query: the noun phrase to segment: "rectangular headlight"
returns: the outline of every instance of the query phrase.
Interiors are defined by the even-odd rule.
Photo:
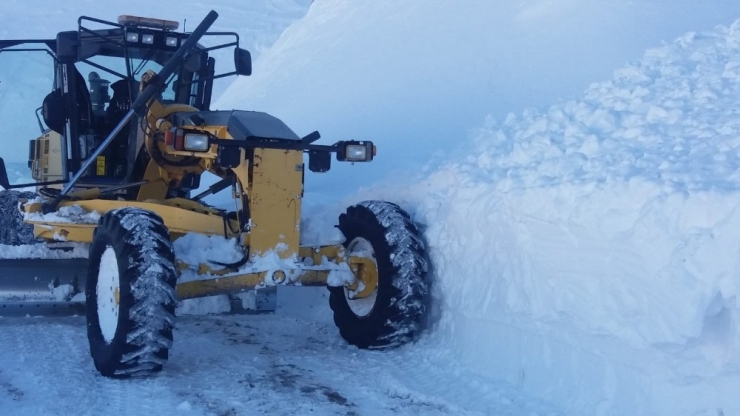
[[[334,144],[337,147],[336,154],[338,161],[356,162],[367,162],[372,161],[375,155],[375,148],[372,142],[368,141],[341,141]]]
[[[150,44],[150,45],[154,43],[154,35],[152,34],[143,34],[142,37],[142,43],[145,44]]]
[[[178,46],[178,39],[177,37],[167,36],[165,40],[166,46],[170,47],[174,47]]]
[[[126,40],[127,42],[131,42],[133,43],[138,42],[139,38],[139,34],[136,32],[130,31],[126,33]]]
[[[367,158],[367,147],[364,145],[347,145],[345,153],[345,160],[350,161],[365,161]]]
[[[208,151],[209,147],[208,135],[198,134],[186,134],[184,138],[184,149],[191,151]]]

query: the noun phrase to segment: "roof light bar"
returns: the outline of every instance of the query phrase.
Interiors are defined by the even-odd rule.
[[[177,30],[180,24],[176,21],[151,18],[126,15],[122,15],[118,17],[118,23],[122,25],[167,30]]]

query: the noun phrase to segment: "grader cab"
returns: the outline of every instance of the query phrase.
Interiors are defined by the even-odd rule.
[[[116,23],[81,16],[77,31],[59,33],[55,40],[0,41],[0,60],[31,51],[51,58],[53,76],[34,123],[33,114],[26,114],[28,125],[39,124],[41,135],[30,141],[28,163],[34,183],[12,183],[0,158],[0,199],[14,210],[3,213],[2,243],[33,247],[75,242],[86,246],[85,272],[72,280],[65,301],[84,294],[90,350],[96,369],[107,377],[127,377],[160,371],[167,360],[175,326],[175,306],[179,300],[230,293],[277,285],[328,286],[335,322],[343,339],[361,348],[393,347],[412,340],[420,329],[428,291],[425,249],[418,229],[404,210],[386,201],[366,201],[350,207],[337,221],[345,243],[307,246],[301,244],[301,209],[304,171],[327,172],[333,156],[340,162],[370,162],[377,150],[371,141],[339,141],[331,145],[317,144],[318,131],[300,137],[278,118],[261,112],[239,110],[211,111],[210,102],[215,78],[251,75],[251,58],[234,33],[207,32],[218,16],[213,10],[191,33],[178,32],[177,22],[123,15]],[[41,260],[32,280],[27,273],[14,274],[11,261],[0,262],[0,286],[0,301],[21,303],[59,285],[58,270],[44,270]],[[202,247],[227,241],[239,252],[234,262],[200,261],[173,248],[173,241],[196,236]],[[228,211],[205,204],[204,197],[230,189],[235,209]],[[233,50],[234,70],[217,75],[213,51]],[[220,179],[205,190],[199,189],[201,175],[207,171]],[[227,37],[230,41],[207,47],[198,43],[206,37]]]

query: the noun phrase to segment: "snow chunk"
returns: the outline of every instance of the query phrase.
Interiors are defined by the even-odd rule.
[[[352,283],[355,279],[355,277],[350,268],[348,264],[343,262],[338,265],[337,264],[338,268],[331,270],[328,276],[327,281],[327,286],[338,287],[343,286],[346,284]],[[358,292],[363,290],[364,286],[362,288],[358,288]]]
[[[205,297],[200,298],[183,300],[179,302],[176,311],[176,315],[203,315],[227,313],[231,311],[231,304],[228,295],[219,295],[215,296]]]
[[[60,301],[68,300],[73,296],[71,296],[74,292],[74,286],[67,284],[60,285],[55,287],[52,282],[48,286],[51,292],[54,299]]]
[[[40,212],[24,213],[24,220],[36,222],[65,223],[86,224],[97,224],[101,215],[96,211],[89,212],[78,205],[60,207],[57,211],[46,214]]]
[[[214,261],[227,264],[237,262],[243,258],[244,254],[242,246],[238,244],[237,238],[227,239],[221,236],[210,236],[194,233],[189,233],[173,242],[176,258],[192,266],[196,266],[200,264],[209,264],[210,268],[216,270],[224,267],[210,262]]]

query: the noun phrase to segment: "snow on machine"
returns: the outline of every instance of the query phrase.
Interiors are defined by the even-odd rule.
[[[4,163],[0,158],[0,251],[18,253],[0,261],[0,314],[4,305],[32,305],[45,301],[61,303],[84,297],[90,350],[97,371],[107,377],[128,377],[161,371],[172,345],[177,301],[278,285],[329,286],[329,302],[342,338],[361,348],[392,347],[409,341],[418,333],[428,290],[424,247],[417,228],[404,211],[390,202],[368,201],[349,207],[337,224],[346,240],[342,245],[301,246],[301,207],[306,156],[309,171],[328,172],[333,153],[340,162],[371,162],[377,150],[371,141],[340,141],[330,145],[317,144],[318,132],[300,137],[279,119],[260,111],[210,111],[213,81],[224,76],[251,75],[251,58],[234,33],[207,31],[218,16],[213,10],[191,33],[178,32],[178,22],[122,15],[116,23],[80,16],[77,30],[62,32],[50,40],[0,40],[0,66],[10,68],[16,55],[50,57],[53,78],[36,114],[42,135],[30,141],[28,163],[34,183],[11,184]],[[229,189],[235,206],[231,212],[204,204],[203,197]],[[234,71],[217,74],[212,51],[233,50]],[[203,254],[229,249],[239,254],[225,262],[203,258]],[[195,196],[203,172],[215,174],[220,180]],[[207,48],[198,42],[205,37],[230,40]],[[22,253],[48,253],[31,260]],[[178,238],[190,249],[176,250]],[[2,88],[11,88],[10,81],[0,79]],[[12,145],[7,130],[3,146]],[[41,81],[29,79],[26,88]]]

